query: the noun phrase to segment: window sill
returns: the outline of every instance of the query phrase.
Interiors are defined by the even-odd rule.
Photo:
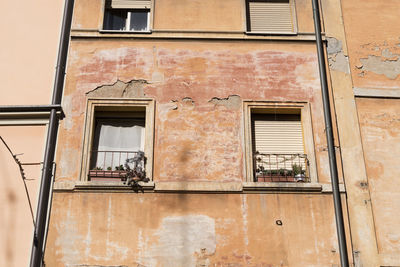
[[[207,182],[155,182],[151,181],[146,183],[139,182],[144,192],[181,192],[214,193],[248,193],[255,192],[286,193],[331,193],[332,189],[331,184],[309,183],[294,183],[272,182],[215,182],[211,181]],[[53,186],[53,190],[59,192],[83,191],[100,192],[134,192],[131,186],[126,185],[121,181],[56,181]],[[339,184],[340,192],[344,193],[345,189],[344,184]]]
[[[332,188],[331,184],[312,183],[306,183],[276,182],[243,182],[243,192],[249,191],[272,192],[303,192],[330,193],[332,192]],[[345,192],[344,183],[339,185],[340,192]]]
[[[151,30],[145,31],[132,31],[116,30],[99,30],[99,33],[103,33],[118,34],[151,34],[152,32]]]
[[[54,185],[53,190],[58,191],[97,191],[104,192],[125,191],[132,192],[132,186],[127,185],[120,181],[75,181],[77,182],[71,181],[61,181],[59,182],[55,182]],[[139,182],[139,185],[142,187],[143,191],[153,191],[155,185],[154,182],[149,182],[145,183],[143,182]]]
[[[322,192],[322,185],[317,183],[301,183],[279,182],[244,182],[243,185],[243,191],[282,191],[289,192],[296,191],[305,192]]]
[[[220,40],[238,40],[242,41],[251,40],[287,41],[315,41],[315,34],[311,32],[299,32],[295,34],[268,34],[264,33],[262,34],[248,33],[241,31],[199,31],[175,30],[160,30],[154,29],[148,32],[115,31],[92,29],[71,29],[71,38],[140,38],[163,39],[197,39]]]
[[[246,31],[245,34],[250,35],[261,35],[274,36],[287,35],[294,36],[292,35],[296,35],[299,33],[295,32],[258,32],[250,31]]]

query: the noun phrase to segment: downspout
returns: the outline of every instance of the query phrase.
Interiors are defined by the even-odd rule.
[[[341,200],[339,186],[337,164],[334,144],[334,140],[330,107],[329,93],[328,90],[324,50],[321,35],[321,28],[319,6],[318,0],[312,0],[313,12],[318,58],[321,86],[323,105],[325,126],[328,148],[330,171],[333,194],[334,207],[338,240],[341,265],[343,267],[347,267],[349,266],[344,225]]]
[[[45,232],[47,227],[47,218],[49,207],[50,190],[51,186],[53,165],[56,145],[58,128],[59,124],[59,119],[57,115],[58,105],[60,107],[63,90],[66,66],[69,44],[70,34],[72,19],[74,0],[65,0],[64,11],[61,31],[59,48],[53,92],[47,137],[42,173],[39,197],[38,201],[36,219],[36,226],[34,233],[31,255],[30,267],[41,267],[43,262]]]

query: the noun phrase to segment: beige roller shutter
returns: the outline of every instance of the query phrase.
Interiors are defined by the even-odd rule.
[[[250,27],[250,31],[255,32],[294,32],[294,26],[292,10],[289,0],[284,1],[267,1],[261,2],[249,2]]]
[[[294,163],[305,167],[305,159],[292,154],[304,154],[304,148],[301,121],[299,120],[284,120],[280,121],[270,120],[256,119],[252,122],[254,123],[253,146],[254,152],[258,151],[259,153],[268,155],[263,157],[264,162],[265,161],[272,166],[264,166],[267,168],[278,169],[282,168],[287,169],[291,169]],[[270,155],[271,154],[280,154],[278,155]]]
[[[151,7],[151,0],[109,0],[108,2],[110,3],[110,7],[116,9],[150,9]]]

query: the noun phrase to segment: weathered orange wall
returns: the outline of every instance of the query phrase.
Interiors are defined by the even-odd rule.
[[[324,185],[330,182],[315,43],[307,41],[288,41],[223,39],[224,32],[215,39],[194,40],[193,36],[177,39],[158,39],[157,35],[126,38],[122,35],[105,35],[84,29],[101,29],[101,4],[97,1],[81,0],[76,2],[74,22],[75,31],[71,42],[66,83],[63,99],[63,110],[66,116],[61,122],[58,142],[56,183],[78,182],[80,178],[87,99],[92,95],[107,97],[114,94],[112,84],[139,83],[142,89],[134,93],[140,97],[153,98],[155,103],[153,179],[155,183],[182,182],[210,182],[221,184],[245,182],[243,100],[266,101],[301,101],[309,103],[318,176],[314,178]],[[135,193],[107,192],[106,188],[100,192],[63,189],[55,192],[45,259],[48,266],[90,265],[165,266],[227,266],[336,266],[339,262],[332,198],[331,193],[225,192],[204,194],[189,192],[161,193],[157,192]],[[222,31],[244,31],[243,1],[192,1],[186,6],[175,1],[161,0],[156,2],[154,29],[176,29]],[[310,33],[313,29],[310,1],[298,0],[297,13],[299,31]],[[93,13],[85,12],[92,3]],[[282,220],[283,226],[277,225],[276,220]],[[179,6],[172,9],[172,2]],[[178,15],[189,12],[187,16]]]
[[[371,99],[359,98],[357,102],[366,165],[372,204],[378,244],[379,253],[400,253],[400,217],[396,215],[400,213],[400,187],[398,167],[398,160],[400,157],[400,100],[396,99]]]
[[[50,266],[86,265],[119,266],[160,266],[164,267],[213,266],[334,266],[339,264],[332,199],[330,195],[244,194],[179,194],[85,193],[61,193],[55,194],[53,203],[51,225],[46,253],[46,264]],[[203,247],[210,265],[198,265]],[[281,220],[281,226],[275,222]]]
[[[163,0],[161,1],[155,1],[154,29],[198,30],[215,30],[224,31],[229,30],[244,31],[245,27],[244,20],[241,19],[244,13],[242,13],[244,2],[239,0],[229,0],[223,1],[213,0],[207,1],[195,0],[188,4],[187,4],[186,0]]]
[[[195,31],[221,31],[246,32],[245,8],[244,0],[224,0],[226,1],[210,0],[205,1],[199,0],[191,0],[189,5],[186,0],[155,0],[152,16],[154,18],[152,22],[153,24],[152,30],[172,30]],[[102,5],[103,1],[93,0],[75,0],[74,17],[72,27],[74,29],[102,29],[103,19],[102,11],[103,9]],[[312,33],[314,29],[312,15],[311,1],[303,0],[296,0],[296,12],[298,31],[304,33]]]
[[[400,86],[400,38],[400,25],[398,22],[398,15],[400,12],[400,6],[397,0],[378,1],[372,0],[343,0],[342,3],[346,34],[347,45],[349,53],[350,65],[354,87],[387,88],[395,88]]]
[[[319,167],[319,181],[329,183],[329,174],[322,112],[315,49],[313,44],[297,44],[248,42],[239,44],[234,42],[209,42],[191,41],[189,49],[186,42],[146,41],[96,41],[95,51],[91,42],[77,40],[72,42],[63,106],[66,117],[61,123],[57,156],[61,166],[57,173],[57,179],[77,180],[79,174],[84,128],[84,124],[87,93],[103,85],[111,85],[118,81],[145,80],[144,96],[154,98],[156,102],[154,162],[154,180],[243,180],[243,142],[242,109],[240,100],[247,99],[277,101],[310,101],[317,163]],[[212,98],[224,99],[237,94],[239,102],[232,98],[227,103]]]
[[[376,255],[371,255],[371,260],[379,254],[382,266],[400,266],[400,260],[398,256],[400,251],[400,232],[398,228],[400,221],[397,215],[400,210],[400,200],[398,176],[398,167],[400,132],[399,116],[400,76],[400,26],[398,22],[398,15],[400,11],[399,2],[394,0],[378,1],[342,0],[342,7],[353,87],[356,93],[361,90],[366,98],[356,98],[357,107],[367,179],[363,184],[354,184],[353,186],[367,189],[370,197],[366,200],[372,211],[374,235],[376,239],[374,246],[377,250]],[[385,94],[389,96],[387,92],[398,98],[382,98]]]

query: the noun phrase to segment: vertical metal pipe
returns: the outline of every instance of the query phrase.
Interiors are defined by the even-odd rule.
[[[50,191],[52,178],[52,170],[56,145],[59,121],[56,108],[52,108],[50,114],[45,153],[41,181],[36,218],[37,223],[34,230],[34,234],[31,255],[30,267],[38,267],[42,266],[44,249],[46,225],[49,206]],[[60,105],[62,96],[67,58],[73,9],[74,0],[66,0],[65,2],[61,33],[57,63],[53,92],[52,105]]]
[[[325,65],[325,57],[321,34],[321,30],[319,6],[318,0],[312,0],[313,12],[318,58],[321,86],[326,132],[330,169],[331,179],[333,194],[334,205],[336,224],[340,255],[340,259],[342,267],[347,267],[349,266],[344,225],[341,200],[339,187],[337,166],[334,142],[330,105],[329,95],[327,81],[327,77]]]

